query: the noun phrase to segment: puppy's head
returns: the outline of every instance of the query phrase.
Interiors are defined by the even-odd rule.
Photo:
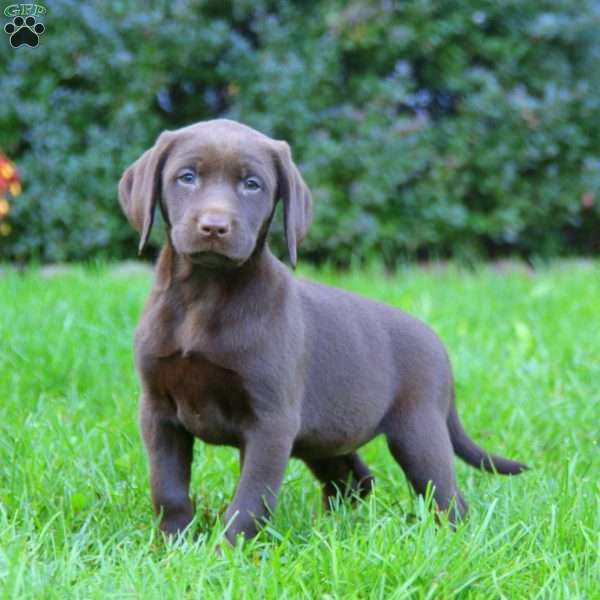
[[[297,259],[297,247],[307,232],[311,217],[311,195],[292,159],[288,143],[274,140],[246,126],[226,119],[199,123],[179,130],[162,132],[154,145],[125,171],[119,184],[120,205],[131,223],[140,233],[139,253],[143,251],[152,227],[156,205],[159,204],[169,230],[169,236],[175,251],[195,263],[208,268],[223,268],[240,266],[248,260],[264,240],[277,200],[281,198],[284,205],[284,228],[291,264],[295,266]]]

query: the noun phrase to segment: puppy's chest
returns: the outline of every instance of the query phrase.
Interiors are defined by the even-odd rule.
[[[250,402],[241,378],[237,373],[214,364],[198,354],[185,355],[178,354],[159,359],[158,369],[161,386],[165,394],[172,402],[177,418],[186,429],[207,443],[239,446],[243,429],[253,418]]]

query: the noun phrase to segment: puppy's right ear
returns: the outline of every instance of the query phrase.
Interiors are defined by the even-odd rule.
[[[289,145],[282,141],[274,141],[276,152],[276,161],[278,176],[279,193],[283,201],[284,215],[284,232],[287,243],[290,263],[292,267],[296,268],[297,258],[297,247],[306,235],[310,226],[312,215],[312,197],[310,191],[293,160]]]
[[[142,253],[146,245],[153,225],[155,210],[161,188],[161,172],[169,151],[173,144],[175,136],[171,131],[165,131],[158,138],[152,148],[148,150],[125,171],[119,183],[119,199],[121,207],[131,224],[140,234],[138,253]]]

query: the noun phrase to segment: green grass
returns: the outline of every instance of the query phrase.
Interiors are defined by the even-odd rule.
[[[485,475],[457,461],[458,481],[471,507],[469,519],[454,530],[437,526],[422,502],[412,495],[400,470],[379,438],[361,451],[378,478],[375,494],[355,508],[343,504],[331,515],[321,512],[318,486],[300,462],[290,463],[277,511],[268,528],[253,542],[217,553],[223,530],[218,520],[233,493],[238,474],[237,451],[197,444],[192,490],[198,507],[197,538],[166,544],[155,530],[149,497],[145,456],[137,430],[137,384],[132,362],[132,334],[151,281],[146,273],[123,273],[109,267],[81,268],[47,279],[33,269],[22,275],[0,273],[0,590],[5,598],[204,598],[509,598],[599,598],[600,464],[600,264],[559,263],[530,274],[520,270],[501,274],[485,266],[474,271],[405,269],[390,277],[375,269],[341,275],[328,271],[303,271],[309,276],[399,306],[429,322],[444,339],[454,364],[459,410],[468,432],[487,449],[528,462],[533,470],[516,478]]]

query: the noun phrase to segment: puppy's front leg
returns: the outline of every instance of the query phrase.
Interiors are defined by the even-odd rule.
[[[238,534],[242,534],[249,538],[257,534],[258,528],[275,508],[277,496],[292,449],[294,435],[284,428],[278,427],[263,428],[248,431],[244,446],[241,476],[235,496],[225,515],[225,523],[230,523],[226,535],[228,540],[233,544]]]
[[[194,512],[189,496],[189,489],[194,439],[191,434],[156,410],[150,398],[142,396],[140,410],[140,423],[142,436],[146,447],[149,459],[152,500],[156,514],[162,514],[160,528],[166,533],[172,535],[183,531],[192,520]]]

